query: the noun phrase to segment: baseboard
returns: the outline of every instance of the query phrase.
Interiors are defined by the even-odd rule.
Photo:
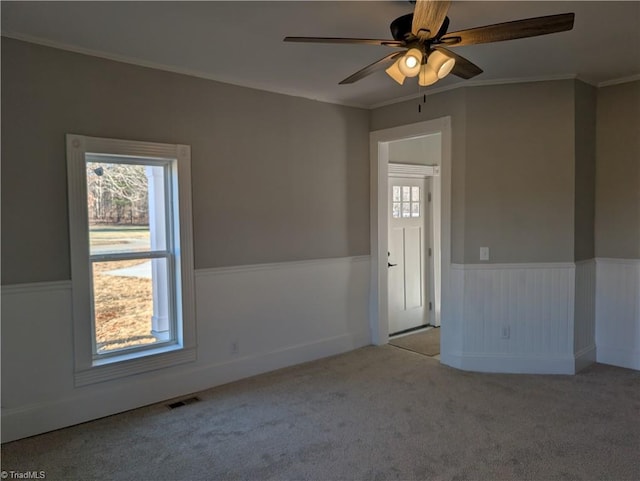
[[[575,371],[576,373],[582,370],[595,363],[596,361],[597,354],[595,345],[593,345],[588,347],[581,350],[575,354]]]
[[[358,335],[344,335],[303,344],[263,354],[239,358],[235,360],[216,364],[164,370],[155,375],[142,378],[135,376],[118,383],[117,388],[110,385],[68,397],[11,409],[3,408],[1,415],[3,443],[66,427],[174,398],[274,370],[347,352],[370,344],[369,332]]]
[[[441,354],[441,363],[459,369],[468,371],[494,373],[525,374],[575,374],[575,361],[573,357],[549,357],[537,356],[531,357],[494,354],[477,354],[473,353],[469,354]]]
[[[598,363],[607,364],[636,370],[640,370],[640,350],[632,349],[624,349],[598,345],[596,358]]]

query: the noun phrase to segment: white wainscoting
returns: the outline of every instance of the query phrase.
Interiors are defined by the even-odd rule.
[[[177,397],[264,372],[344,352],[370,344],[368,313],[370,256],[355,257],[200,270],[196,270],[197,361],[82,387],[74,387],[70,282],[39,283],[2,287],[2,443]]]
[[[441,362],[451,366],[461,368],[461,361],[463,358],[463,346],[462,344],[464,328],[464,314],[463,307],[465,273],[463,265],[455,264],[451,265],[449,280],[449,288],[443,287],[442,293],[443,299],[443,306],[441,328]]]
[[[594,259],[576,262],[575,266],[575,308],[574,331],[574,349],[576,368],[576,372],[581,370],[596,361],[595,327],[596,319],[595,305],[596,293],[596,263]]]
[[[304,346],[304,350],[310,349],[311,345],[346,336],[350,348],[360,347],[370,343],[368,316],[369,285],[366,277],[369,273],[369,256],[362,257],[319,260],[201,270],[196,273],[196,289],[198,329],[198,338],[208,340],[207,351],[199,350],[199,360],[212,363],[226,362],[264,355],[297,346]],[[233,343],[237,343],[238,354],[233,353]],[[337,350],[346,350],[341,342]]]
[[[596,263],[596,328],[597,362],[640,370],[640,259],[619,259],[597,258]]]
[[[452,320],[461,333],[461,344],[442,357],[443,363],[466,370],[489,372],[532,373],[575,373],[573,324],[574,314],[575,265],[571,263],[534,264],[504,264],[452,265],[451,293],[454,304],[451,311],[451,316],[461,316],[461,320]]]

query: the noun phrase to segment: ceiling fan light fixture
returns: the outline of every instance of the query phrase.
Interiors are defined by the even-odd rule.
[[[406,76],[400,71],[399,64],[403,57],[401,57],[393,63],[390,67],[385,70],[388,75],[395,81],[402,86],[406,78]]]
[[[417,48],[413,48],[408,50],[406,54],[400,58],[398,65],[400,72],[406,77],[414,77],[418,75],[420,71],[421,66],[423,57],[423,53]]]
[[[390,26],[393,40],[379,39],[332,37],[285,37],[283,41],[290,42],[361,44],[400,48],[404,50],[393,52],[361,69],[338,83],[342,84],[351,84],[394,63],[385,70],[396,82],[402,85],[407,77],[422,76],[418,80],[421,86],[433,83],[433,75],[427,70],[421,68],[426,62],[439,80],[451,73],[463,79],[470,79],[482,73],[482,69],[465,58],[450,51],[443,46],[457,47],[533,37],[572,30],[574,25],[575,13],[568,13],[528,18],[450,32],[448,30],[450,22],[447,14],[451,0],[409,0],[415,5],[413,13],[409,13],[395,19]]]
[[[448,75],[451,71],[455,65],[455,59],[448,56],[444,54],[439,50],[435,50],[429,55],[427,63],[434,71],[437,75],[438,79],[442,79]]]
[[[419,73],[418,80],[419,85],[424,87],[431,85],[435,83],[439,80],[437,73],[427,64],[423,64],[421,68]]]

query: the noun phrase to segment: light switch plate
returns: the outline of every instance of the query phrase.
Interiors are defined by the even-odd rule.
[[[483,261],[488,261],[489,259],[489,247],[480,247],[480,260]]]

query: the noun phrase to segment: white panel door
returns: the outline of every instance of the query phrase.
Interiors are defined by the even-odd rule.
[[[429,225],[425,186],[426,179],[389,177],[389,252],[388,261],[389,333],[391,334],[429,324],[428,277],[427,273],[429,240],[428,229]]]

